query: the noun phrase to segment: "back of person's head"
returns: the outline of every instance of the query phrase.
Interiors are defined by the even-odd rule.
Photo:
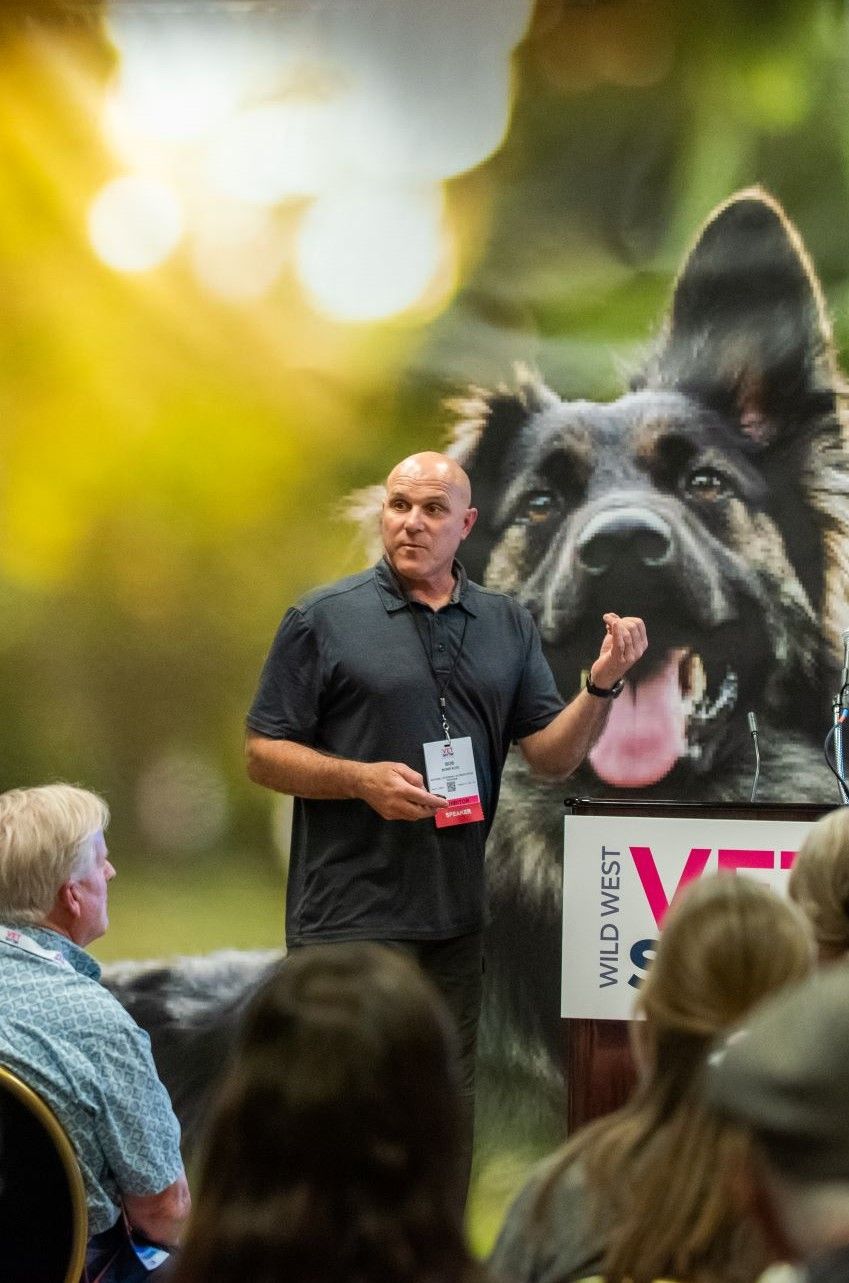
[[[790,874],[789,893],[811,923],[821,961],[833,961],[849,952],[849,808],[841,807],[824,816],[813,825],[801,846]]]
[[[700,1105],[698,1087],[714,1036],[732,1025],[765,996],[809,973],[814,959],[809,926],[797,908],[764,885],[738,874],[722,873],[695,880],[680,893],[663,921],[656,955],[636,1000],[637,1014],[645,1018],[631,1026],[641,1079],[629,1104],[581,1132],[565,1150],[552,1178],[579,1157],[584,1167],[590,1204],[607,1246],[602,1270],[613,1283],[626,1279],[639,1283],[661,1277],[730,1283],[755,1276],[767,1264],[762,1245],[741,1223],[726,1177],[744,1160],[744,1141],[737,1130],[710,1117]],[[551,1181],[539,1207],[550,1205]]]
[[[109,811],[106,802],[94,793],[66,784],[58,783],[39,787],[10,790],[0,795],[0,921],[19,923],[39,923],[48,914],[62,885],[71,878],[84,874],[95,857],[91,839],[108,825]]]
[[[709,1105],[720,1114],[744,1125],[758,1142],[760,1160],[752,1168],[767,1193],[791,1247],[807,1256],[838,1246],[849,1247],[849,1085],[849,966],[842,962],[777,995],[751,1015],[709,1059],[704,1088]]]
[[[360,943],[313,946],[293,953],[258,994],[247,1016],[240,1046],[209,1130],[192,1222],[177,1277],[180,1283],[264,1283],[286,1278],[287,1283],[415,1280],[437,1278],[447,1282],[471,1275],[472,1268],[463,1239],[458,1191],[459,1085],[453,1030],[440,998],[412,961],[395,949]]]
[[[646,1057],[649,1075],[669,1067],[686,1077],[701,1065],[705,1050],[718,1033],[731,1026],[764,997],[810,971],[813,959],[810,930],[798,910],[763,884],[744,876],[721,873],[700,878],[687,886],[672,905],[664,920],[654,961],[638,994],[635,1011],[646,1019],[634,1028],[639,1055]]]

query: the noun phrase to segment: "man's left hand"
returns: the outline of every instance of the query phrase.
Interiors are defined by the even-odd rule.
[[[645,624],[641,618],[629,616],[621,617],[610,611],[603,616],[606,632],[598,657],[592,665],[590,673],[591,681],[597,686],[608,689],[627,673],[644,653],[648,645]]]

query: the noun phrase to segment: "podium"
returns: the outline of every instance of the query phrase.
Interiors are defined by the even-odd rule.
[[[633,911],[656,937],[662,912],[680,882],[718,867],[747,872],[783,888],[799,843],[810,826],[834,807],[821,804],[778,804],[736,803],[701,805],[674,802],[567,798],[564,828],[564,896],[562,1013],[567,1023],[567,1122],[570,1135],[579,1126],[622,1105],[634,1087],[635,1071],[629,1048],[629,1019],[619,1009],[636,994],[634,975],[625,981],[622,966],[628,928],[620,926]],[[660,851],[669,836],[678,844],[670,867],[663,864]],[[653,941],[649,937],[631,945],[631,956],[642,960]],[[586,962],[590,938],[594,943],[593,972]],[[579,920],[571,913],[574,896],[580,897]],[[628,896],[639,904],[626,904]]]

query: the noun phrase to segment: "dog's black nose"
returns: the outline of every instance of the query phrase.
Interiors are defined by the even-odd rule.
[[[587,524],[578,542],[577,555],[579,564],[590,575],[601,575],[614,568],[620,570],[628,568],[656,569],[667,563],[674,554],[671,529],[665,520],[647,508],[630,506],[610,509],[595,516]]]

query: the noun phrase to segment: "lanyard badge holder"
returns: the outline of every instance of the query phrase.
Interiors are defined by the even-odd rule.
[[[448,674],[441,685],[414,613],[413,621],[437,688],[438,703],[444,739],[423,743],[425,769],[429,791],[446,798],[449,804],[436,813],[434,820],[437,829],[482,821],[484,817],[480,799],[472,741],[469,735],[452,739],[447,714],[446,695],[462,652],[468,619],[464,618],[463,629],[458,649]]]

